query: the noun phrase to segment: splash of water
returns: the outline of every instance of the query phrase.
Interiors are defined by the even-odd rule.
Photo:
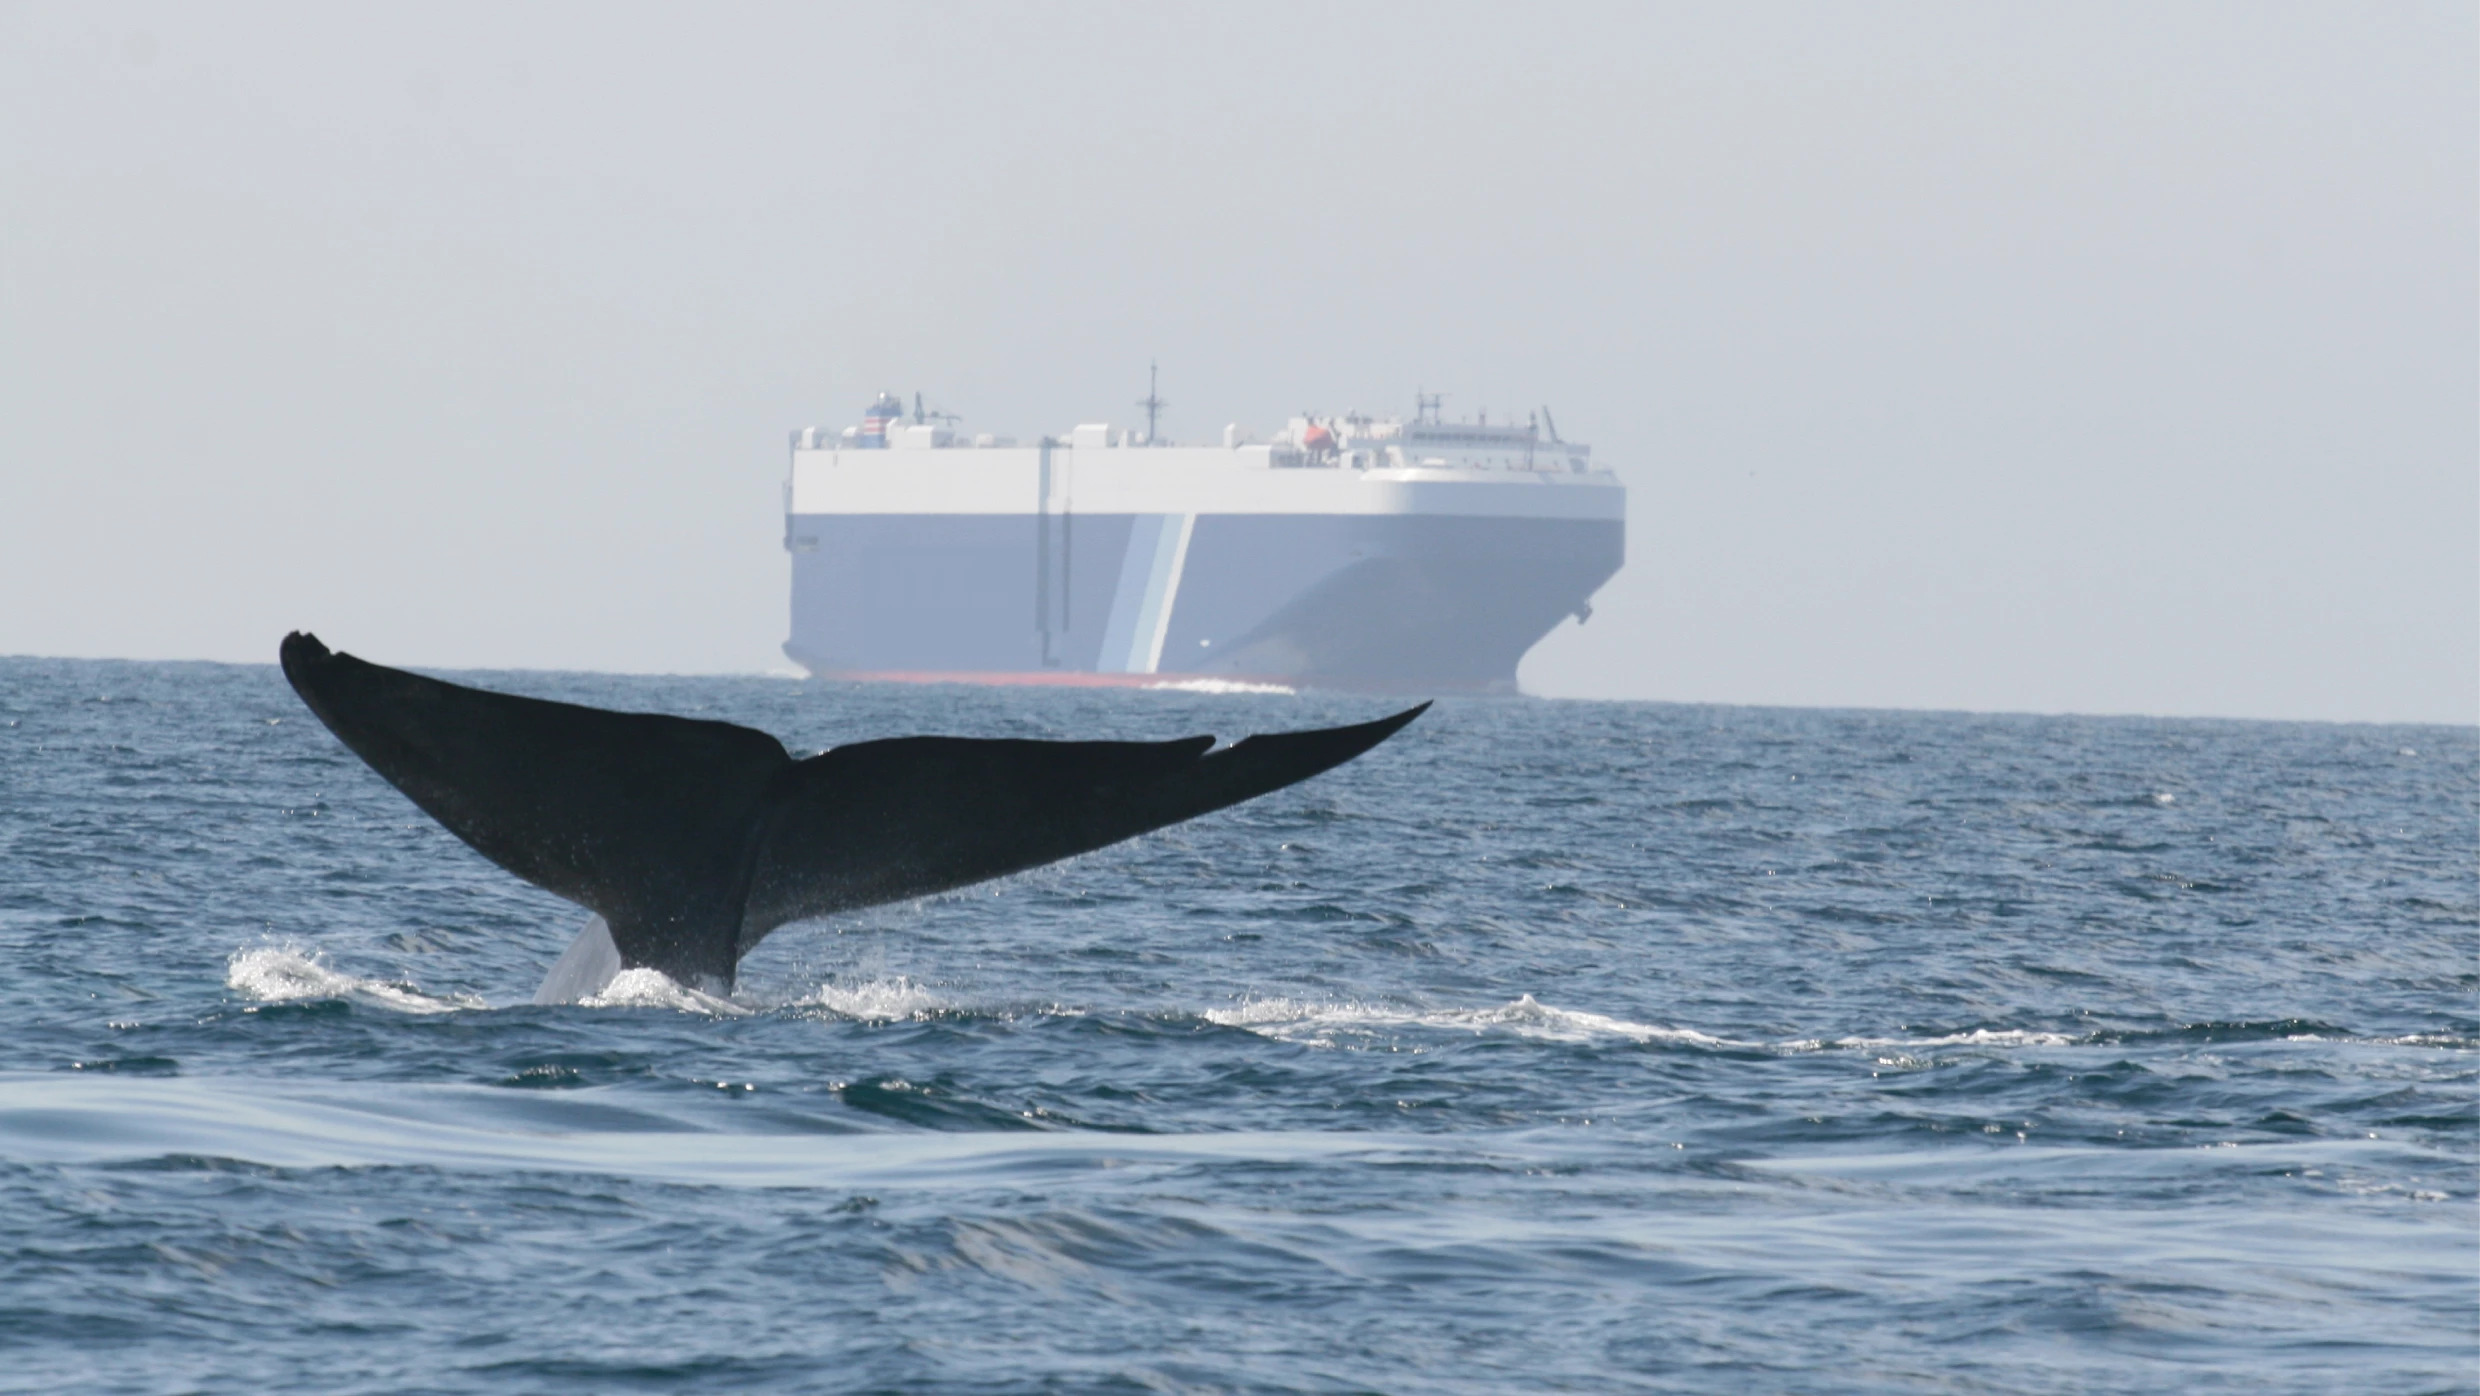
[[[594,1008],[658,1008],[717,1016],[747,1016],[752,1010],[730,1000],[681,985],[656,969],[641,967],[619,971],[600,991],[579,1001],[580,1006]]]
[[[471,995],[433,996],[406,984],[357,977],[332,968],[324,954],[289,942],[235,950],[227,960],[226,986],[232,991],[262,1002],[337,999],[356,1000],[404,1012],[430,1014],[488,1007],[484,1001]]]
[[[954,1006],[904,975],[888,979],[877,979],[849,985],[823,984],[789,1006],[795,1010],[814,1009],[836,1017],[867,1022],[885,1022],[923,1018]]]

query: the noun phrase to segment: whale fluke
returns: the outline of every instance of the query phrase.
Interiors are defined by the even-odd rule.
[[[907,737],[855,743],[795,762],[773,736],[725,722],[618,712],[474,689],[365,662],[296,631],[280,647],[284,674],[306,704],[350,750],[462,840],[507,871],[592,911],[599,919],[544,984],[544,995],[579,998],[621,969],[651,967],[688,986],[729,990],[739,959],[775,928],[790,922],[939,892],[1074,856],[1291,785],[1361,755],[1422,714],[1428,703],[1358,726],[1253,736],[1217,752],[1210,736],[1149,743]],[[590,942],[599,932],[617,958]]]

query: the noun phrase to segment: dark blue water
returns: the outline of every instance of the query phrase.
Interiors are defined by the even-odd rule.
[[[1021,879],[777,934],[748,963],[734,1004],[651,991],[612,1006],[532,1008],[526,998],[585,917],[473,856],[343,751],[266,668],[0,660],[0,1389],[123,1391],[2480,1391],[2480,1071],[2480,744],[2474,730],[1450,701],[1373,755],[1301,788]],[[1154,737],[1314,725],[1375,715],[1385,704],[1328,697],[821,687],[781,681],[497,674],[479,682],[592,703],[730,717],[807,748],[899,732]]]

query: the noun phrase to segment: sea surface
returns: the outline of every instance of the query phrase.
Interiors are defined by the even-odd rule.
[[[592,1006],[530,1007],[531,990],[586,917],[475,856],[343,750],[267,667],[0,659],[0,1390],[148,1392],[2480,1392],[2480,732],[2448,729],[1450,699],[1368,757],[1292,790],[1031,875],[776,933],[725,1002],[646,982]],[[824,686],[785,680],[489,673],[465,681],[600,705],[728,718],[807,750],[887,734],[1225,738],[1378,716],[1383,700],[1284,694]]]

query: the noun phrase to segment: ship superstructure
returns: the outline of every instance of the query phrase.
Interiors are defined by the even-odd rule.
[[[1304,414],[1264,442],[1230,426],[1213,446],[1154,442],[1147,431],[1094,422],[1029,443],[956,431],[953,420],[883,393],[856,425],[837,433],[812,428],[794,435],[785,539],[793,564],[790,658],[820,677],[1141,683],[1204,679],[1387,691],[1510,691],[1520,657],[1565,617],[1590,615],[1589,598],[1623,561],[1625,490],[1584,445],[1560,439],[1545,410],[1520,424],[1445,421],[1427,397],[1412,419]]]

